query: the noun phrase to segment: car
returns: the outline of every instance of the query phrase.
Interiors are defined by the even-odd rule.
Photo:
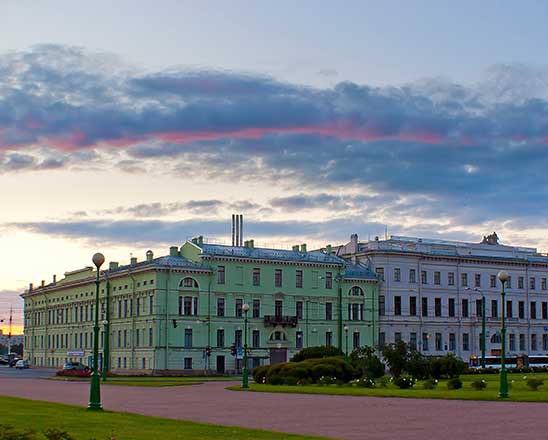
[[[0,365],[8,365],[9,363],[8,359],[4,357],[0,357]]]
[[[24,360],[18,360],[15,365],[15,368],[18,369],[26,369],[30,368],[28,361]]]
[[[13,358],[11,359],[10,359],[8,364],[10,368],[11,367],[14,367],[16,364],[20,359],[21,358]]]
[[[67,371],[82,371],[86,372],[91,370],[89,367],[79,362],[66,362],[63,366],[62,370]]]

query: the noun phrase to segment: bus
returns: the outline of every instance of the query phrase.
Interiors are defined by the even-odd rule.
[[[507,368],[526,367],[548,367],[548,355],[537,354],[527,355],[508,355],[505,359],[505,365]],[[491,368],[498,369],[502,367],[501,356],[496,356],[490,355],[485,357],[485,368]],[[474,355],[470,357],[469,366],[471,368],[481,368],[481,357]]]

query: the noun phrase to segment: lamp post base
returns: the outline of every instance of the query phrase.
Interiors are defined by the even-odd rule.
[[[499,398],[508,398],[508,388],[507,375],[507,371],[503,369],[500,373],[500,383],[499,394]]]
[[[248,371],[246,367],[244,367],[242,374],[242,388],[247,389],[249,388],[248,377]]]

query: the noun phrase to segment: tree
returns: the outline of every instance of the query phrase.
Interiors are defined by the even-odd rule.
[[[406,369],[409,374],[414,378],[418,380],[424,380],[429,378],[431,374],[431,361],[427,357],[423,356],[419,351],[413,350],[410,354]]]
[[[356,371],[356,376],[361,377],[378,378],[384,375],[385,366],[384,365],[376,354],[374,348],[366,346],[359,348],[353,350],[349,357],[350,362]]]
[[[403,372],[407,371],[408,364],[410,357],[410,353],[409,346],[405,342],[400,340],[395,343],[390,344],[386,345],[383,349],[382,354],[388,366],[393,377],[397,378],[402,375]]]

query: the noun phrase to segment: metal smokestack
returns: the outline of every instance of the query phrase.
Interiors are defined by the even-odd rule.
[[[240,246],[243,246],[243,214],[240,214],[240,225],[239,223],[240,229],[240,235],[239,233],[240,239]]]
[[[239,215],[236,215],[236,221],[235,226],[236,230],[235,239],[235,246],[239,246]]]
[[[236,245],[235,244],[235,214],[232,214],[232,246]]]

